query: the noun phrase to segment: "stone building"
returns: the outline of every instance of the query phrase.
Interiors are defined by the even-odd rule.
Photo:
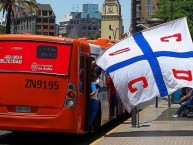
[[[131,28],[133,33],[139,31],[141,31],[144,27],[148,27],[147,21],[151,16],[152,15],[157,11],[158,11],[158,9],[157,4],[158,0],[132,0],[131,9],[132,13],[131,18]]]
[[[49,35],[53,36],[58,35],[58,31],[56,25],[57,27],[55,20],[56,22],[56,17],[50,5],[51,4],[38,4],[39,11],[39,15],[37,15],[34,13],[29,11],[28,9],[24,8],[22,12],[18,12],[15,16],[16,19],[13,22],[11,28],[11,33],[27,33],[43,35]]]
[[[101,21],[101,13],[102,12],[98,11],[98,4],[83,4],[83,12],[70,12],[64,16],[64,17],[59,23],[59,35],[61,35],[65,37],[74,38],[78,38],[83,37],[92,38],[97,35],[100,37]]]
[[[101,37],[103,37],[109,39],[114,39],[118,40],[122,38],[122,33],[123,35],[124,29],[122,19],[121,10],[121,6],[118,0],[105,0],[104,4],[103,2],[102,12],[101,29]]]

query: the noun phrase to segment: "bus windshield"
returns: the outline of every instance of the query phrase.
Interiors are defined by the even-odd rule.
[[[32,41],[14,41],[10,40],[12,41],[0,41],[0,72],[19,72],[40,73],[50,74],[63,75],[68,75],[69,71],[69,66],[71,50],[71,45],[67,45],[58,43],[36,42]]]

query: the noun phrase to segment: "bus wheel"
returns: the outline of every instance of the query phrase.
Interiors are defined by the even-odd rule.
[[[99,103],[99,108],[93,123],[93,127],[92,131],[94,132],[98,132],[100,128],[101,124],[101,103]]]

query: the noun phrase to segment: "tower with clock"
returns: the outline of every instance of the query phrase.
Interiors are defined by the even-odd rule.
[[[121,12],[121,6],[119,2],[119,0],[105,0],[102,7],[102,11],[101,28],[101,37],[114,40],[112,39],[120,40],[123,33],[123,26]]]

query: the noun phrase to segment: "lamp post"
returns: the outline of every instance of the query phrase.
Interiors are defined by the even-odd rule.
[[[165,22],[163,19],[157,18],[153,18],[146,20],[147,22],[150,26],[150,27],[155,26],[161,24]]]
[[[146,26],[145,25],[140,23],[140,24],[135,25],[138,27],[142,27],[146,29],[150,28]]]
[[[170,0],[170,11],[171,15],[170,19],[172,22],[173,18],[173,7],[174,9],[173,5],[173,1],[175,0]],[[171,95],[169,95],[168,98],[168,107],[172,106],[171,105]]]

